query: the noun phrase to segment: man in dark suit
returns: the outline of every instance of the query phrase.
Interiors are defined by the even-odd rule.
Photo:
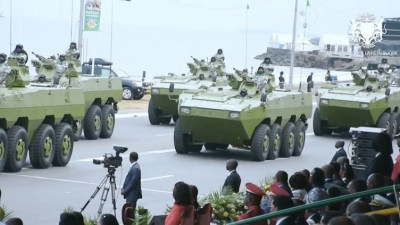
[[[142,198],[141,181],[141,170],[139,164],[137,163],[138,157],[138,153],[134,152],[130,152],[130,161],[132,165],[127,175],[123,186],[121,190],[121,194],[123,195],[126,200],[127,203],[131,203],[134,209],[136,208],[136,204],[137,200]]]
[[[345,143],[344,140],[339,140],[335,143],[335,147],[337,150],[331,161],[332,162],[336,162],[338,158],[343,157],[347,157],[347,154],[345,150],[344,151],[344,147]]]
[[[222,191],[224,194],[227,190],[231,189],[233,192],[238,193],[239,191],[240,186],[241,182],[241,179],[239,175],[236,170],[238,163],[236,160],[235,160],[232,159],[228,160],[226,164],[226,168],[229,172],[229,174],[225,181],[223,185]]]

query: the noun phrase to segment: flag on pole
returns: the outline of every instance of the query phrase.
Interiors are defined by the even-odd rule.
[[[85,10],[84,29],[86,31],[99,31],[100,22],[101,8],[101,0],[85,0]]]
[[[310,4],[309,0],[307,0],[306,6],[308,6],[306,7],[310,6]]]
[[[247,3],[247,11],[249,9],[249,5]]]

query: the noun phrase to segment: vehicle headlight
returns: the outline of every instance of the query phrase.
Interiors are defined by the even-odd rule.
[[[240,117],[240,113],[238,112],[230,112],[229,114],[229,118],[232,119],[236,119]]]
[[[329,101],[326,99],[321,99],[320,102],[320,104],[327,105],[329,104]]]
[[[152,88],[151,92],[152,90],[152,93],[156,93],[156,94],[160,93],[160,90],[158,89]]]
[[[360,106],[360,108],[365,109],[369,107],[369,104],[367,103],[361,103]]]
[[[186,114],[190,114],[190,108],[185,107],[181,107],[180,110],[182,113]]]

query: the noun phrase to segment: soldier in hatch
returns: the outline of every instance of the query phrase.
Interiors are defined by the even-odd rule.
[[[218,49],[217,54],[216,54],[212,57],[215,57],[216,60],[222,62],[224,62],[224,58],[225,60],[224,56],[223,51],[222,49]]]
[[[7,56],[5,53],[0,53],[0,83],[2,83],[5,79],[7,76],[11,71],[10,67],[8,66],[6,62]]]
[[[28,60],[28,56],[27,52],[23,49],[23,45],[19,44],[17,44],[14,50],[14,51],[11,52],[10,57],[12,58],[16,58],[19,65],[25,65]]]
[[[77,60],[80,58],[80,54],[78,50],[77,51],[77,46],[75,42],[71,42],[70,45],[65,54],[68,56],[72,56],[72,59]]]

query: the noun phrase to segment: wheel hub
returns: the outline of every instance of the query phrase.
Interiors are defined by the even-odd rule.
[[[50,137],[46,137],[46,139],[44,143],[43,149],[44,151],[44,155],[45,157],[49,157],[50,156],[52,151],[53,151],[53,141]]]
[[[19,139],[17,142],[16,149],[16,158],[18,161],[22,160],[23,157],[25,153],[25,147],[26,145],[24,140],[23,139]]]

